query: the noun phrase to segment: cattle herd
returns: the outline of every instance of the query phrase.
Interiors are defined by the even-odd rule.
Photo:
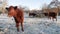
[[[41,13],[48,17],[48,19],[52,19],[54,21],[55,18],[57,22],[57,13],[53,12],[48,12],[50,13]],[[37,15],[36,13],[29,13],[29,16],[33,16],[33,17]]]
[[[6,8],[8,12],[8,16],[11,17],[13,16],[15,20],[16,24],[17,31],[19,32],[19,27],[21,23],[21,30],[24,31],[23,22],[24,24],[24,10],[22,8],[18,8],[18,6],[9,6],[11,7],[6,7]],[[57,13],[53,12],[48,12],[50,13],[43,13],[46,17],[47,15],[50,20],[52,17],[53,22],[55,18],[57,22]],[[36,16],[36,13],[29,13],[29,16]]]

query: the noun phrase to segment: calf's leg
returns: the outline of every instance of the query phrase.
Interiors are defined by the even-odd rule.
[[[19,23],[16,23],[16,27],[18,32],[20,31],[19,28]]]
[[[23,23],[22,21],[21,24],[21,29],[24,33]]]
[[[17,17],[14,17],[16,24],[17,31],[19,32],[19,23],[17,19],[15,18]]]

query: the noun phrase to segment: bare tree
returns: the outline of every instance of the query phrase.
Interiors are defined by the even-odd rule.
[[[0,0],[0,11],[2,11],[2,13],[5,13],[5,8],[7,4],[7,0]]]
[[[45,2],[42,7],[42,9],[47,9],[48,7],[48,6]]]

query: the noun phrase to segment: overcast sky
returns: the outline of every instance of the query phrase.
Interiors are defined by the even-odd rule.
[[[16,6],[17,5],[26,6],[30,8],[28,9],[37,9],[41,8],[44,3],[50,4],[49,3],[52,1],[50,0],[8,0],[8,4],[9,6],[12,5]]]

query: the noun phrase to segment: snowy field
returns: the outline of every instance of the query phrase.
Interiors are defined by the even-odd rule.
[[[12,17],[10,18],[6,16],[8,15],[2,16],[4,15],[0,15],[0,34],[18,34],[16,33],[21,34],[60,34],[60,16],[58,16],[58,21],[53,21],[46,18],[28,18],[30,17],[26,14],[25,13],[24,26],[24,32],[21,31],[21,27],[20,30],[20,32],[17,32],[16,30],[14,18]]]

